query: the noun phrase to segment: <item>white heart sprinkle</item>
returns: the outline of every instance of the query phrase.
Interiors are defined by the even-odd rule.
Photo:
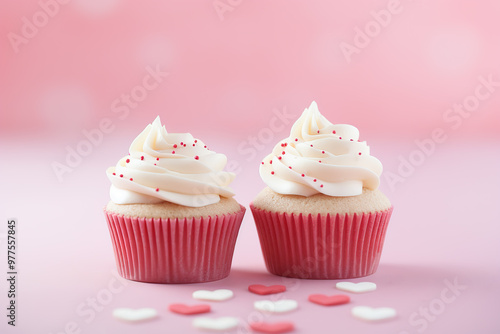
[[[150,319],[156,317],[158,314],[156,310],[152,308],[131,309],[129,308],[118,308],[113,310],[113,316],[118,319],[122,320],[135,322],[136,321],[141,321]]]
[[[396,310],[392,308],[388,307],[374,308],[366,306],[359,306],[352,308],[351,313],[353,316],[363,320],[374,321],[388,319],[392,318],[396,316]]]
[[[275,302],[268,300],[261,300],[263,301],[258,301],[254,302],[254,307],[256,310],[275,313],[279,313],[288,312],[294,310],[298,307],[298,305],[297,301],[293,300],[280,300]]]
[[[195,319],[192,323],[194,327],[202,329],[219,330],[227,330],[233,328],[237,326],[239,322],[238,318],[230,317],[211,318],[207,317],[199,317]]]
[[[376,290],[376,284],[371,282],[362,282],[358,283],[348,282],[340,282],[336,283],[336,288],[340,290],[356,293],[362,293]]]
[[[221,301],[226,300],[232,298],[234,294],[232,290],[224,289],[221,289],[212,291],[206,290],[198,290],[194,292],[193,291],[192,297],[196,299],[202,300],[215,301]]]

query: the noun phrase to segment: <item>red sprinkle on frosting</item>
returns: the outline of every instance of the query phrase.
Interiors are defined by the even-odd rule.
[[[274,175],[274,171],[271,171],[271,174]]]
[[[305,177],[305,174],[301,174],[302,177]]]
[[[333,129],[332,134],[336,134],[336,131],[334,130]]]
[[[133,181],[133,178],[130,178],[130,181]]]
[[[130,161],[130,159],[126,159],[126,163],[129,163]]]
[[[141,156],[141,160],[144,160],[144,156]]]
[[[175,144],[174,143],[173,148],[177,148],[177,144]]]
[[[116,173],[111,173],[114,175],[116,175]]]
[[[313,179],[313,182],[317,182],[317,179]]]
[[[120,177],[123,177],[123,174],[120,174]]]
[[[195,156],[194,159],[199,160],[199,156]]]
[[[323,185],[323,184],[321,184],[320,186],[322,189]]]
[[[362,155],[361,151],[360,153],[359,151],[358,155]]]
[[[159,188],[156,188],[157,193],[159,190]]]

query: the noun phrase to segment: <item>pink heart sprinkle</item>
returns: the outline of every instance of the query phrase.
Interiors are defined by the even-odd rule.
[[[210,305],[206,304],[202,304],[192,305],[191,306],[183,304],[171,304],[168,309],[172,312],[185,315],[189,315],[205,313],[210,312]]]
[[[261,295],[266,295],[280,293],[286,291],[286,287],[282,285],[274,285],[268,286],[257,284],[252,285],[248,286],[248,290],[253,293]]]
[[[325,306],[329,306],[345,304],[350,302],[350,297],[346,295],[335,295],[329,296],[321,294],[311,294],[313,295],[309,295],[308,300],[311,302],[321,305]]]
[[[252,330],[259,332],[273,334],[286,333],[292,331],[294,328],[294,324],[291,322],[279,322],[273,323],[259,322],[255,322],[249,324]]]

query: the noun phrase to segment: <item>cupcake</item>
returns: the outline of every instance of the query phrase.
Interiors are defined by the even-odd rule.
[[[233,199],[234,194],[229,186],[235,174],[223,171],[227,161],[226,156],[209,150],[205,144],[188,133],[167,133],[158,116],[131,144],[128,155],[120,159],[115,167],[108,168],[106,173],[111,183],[110,194],[111,200],[104,210],[111,237],[119,274],[127,279],[144,282],[163,283],[192,283],[219,280],[229,275],[235,243],[245,209]]]
[[[267,187],[259,193],[250,205],[255,221],[266,266],[270,273],[287,277],[321,279],[343,279],[367,276],[374,273],[378,266],[387,227],[393,208],[386,196],[378,189],[382,167],[381,161],[371,155],[366,142],[359,141],[359,131],[351,125],[330,123],[319,111],[314,101],[293,125],[289,137],[277,143],[271,154],[265,157],[260,166],[260,175]]]

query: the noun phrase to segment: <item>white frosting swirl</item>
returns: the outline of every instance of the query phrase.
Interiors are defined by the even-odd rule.
[[[220,196],[231,197],[235,195],[228,186],[233,181],[235,174],[223,171],[227,161],[226,156],[209,150],[203,142],[194,138],[190,133],[167,133],[158,116],[153,123],[148,125],[130,146],[129,155],[120,159],[116,166],[108,168],[106,172],[112,184],[110,191],[111,201],[117,204],[152,203],[160,203],[165,201],[191,207],[200,207],[220,202]]]
[[[264,159],[260,166],[260,174],[263,180],[274,192],[282,194],[308,196],[320,193],[331,196],[353,196],[362,194],[363,187],[373,190],[378,188],[383,165],[378,159],[370,155],[369,146],[364,142],[359,142],[359,130],[353,126],[344,124],[331,124],[319,111],[315,101],[310,106],[292,126],[290,137],[279,142],[274,148],[271,154]]]

